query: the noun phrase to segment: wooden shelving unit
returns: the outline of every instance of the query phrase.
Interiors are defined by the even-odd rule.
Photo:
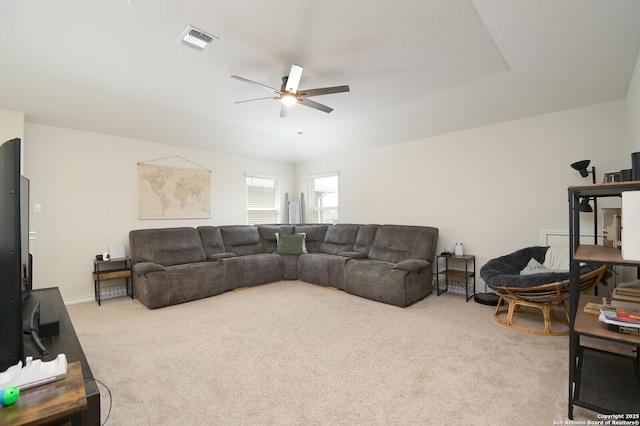
[[[580,245],[574,255],[574,259],[578,261],[589,262],[594,262],[610,264],[629,265],[636,265],[640,266],[640,261],[630,260],[624,260],[619,249],[613,247],[609,247],[590,245]]]
[[[620,197],[624,191],[640,191],[640,181],[634,181],[569,187],[571,273],[569,306],[570,312],[569,404],[568,411],[569,419],[573,419],[573,407],[578,406],[604,414],[640,413],[640,356],[639,352],[640,337],[609,331],[605,324],[600,322],[594,314],[584,313],[583,308],[588,301],[597,302],[599,298],[580,294],[579,286],[580,262],[640,267],[640,260],[629,260],[623,259],[619,248],[580,244],[580,215],[579,206],[581,198]],[[594,348],[584,340],[599,339],[631,348],[630,355]]]

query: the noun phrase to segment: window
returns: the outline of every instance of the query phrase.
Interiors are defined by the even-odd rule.
[[[312,223],[337,223],[339,218],[339,196],[338,185],[339,181],[337,172],[333,174],[328,174],[309,177],[310,211],[310,218]]]
[[[279,179],[274,177],[270,177],[251,175],[246,175],[247,201],[247,220],[249,225],[272,223],[280,223],[280,214],[279,201],[280,197],[279,190]]]

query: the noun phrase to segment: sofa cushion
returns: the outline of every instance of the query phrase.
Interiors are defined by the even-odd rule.
[[[247,255],[224,259],[223,262],[225,269],[225,290],[229,290],[237,288],[264,284],[274,282],[283,279],[284,268],[283,265],[283,256],[273,253],[258,253],[260,254]]]
[[[308,253],[299,255],[297,262],[297,274],[299,279],[303,281],[319,285],[334,287],[340,289],[344,289],[344,283],[343,274],[344,266],[348,259],[345,257],[322,253]]]
[[[277,248],[276,253],[281,254],[300,255],[298,254],[308,253],[306,248],[305,241],[306,233],[294,233],[290,234],[286,233],[276,233],[277,243]]]
[[[263,243],[265,253],[272,253],[276,251],[277,247],[277,242],[276,233],[294,233],[294,225],[259,225],[258,230]]]
[[[368,253],[370,249],[374,239],[376,232],[378,228],[378,225],[361,225],[359,228],[354,247],[355,252]]]
[[[172,305],[223,293],[224,271],[222,263],[218,262],[202,262],[183,265],[178,265],[167,268],[167,272],[168,286],[167,291],[169,294],[168,304]]]
[[[204,248],[207,255],[210,260],[215,260],[227,257],[230,255],[224,255],[225,251],[224,244],[221,233],[220,228],[213,226],[202,226],[197,228],[198,231],[201,237]]]
[[[360,226],[361,225],[341,224],[336,224],[338,225],[329,226],[326,232],[324,240],[320,247],[320,251],[324,253],[337,255],[341,252],[347,252],[354,251],[354,247]]]
[[[133,267],[134,272],[141,274],[146,274],[151,272],[166,271],[166,267],[163,266],[157,263],[151,262],[137,262]]]
[[[170,266],[198,262],[206,261],[207,257],[198,231],[194,228],[184,227],[180,228],[148,229],[130,231],[130,242],[132,257],[136,262],[151,262],[166,266]]]
[[[382,225],[377,229],[369,254],[369,259],[398,263],[404,260],[411,259],[420,259],[427,260],[432,263],[435,256],[435,248],[438,232],[437,228],[417,226],[389,225]]]
[[[225,252],[233,253],[237,256],[242,256],[265,253],[264,246],[260,236],[258,228],[250,225],[233,225],[231,226],[222,226],[220,229],[225,248]]]
[[[339,255],[345,257],[353,259],[364,259],[368,258],[366,253],[358,252],[340,252]]]
[[[305,241],[307,249],[309,253],[320,252],[320,248],[323,241],[329,225],[316,224],[318,225],[296,225],[294,231],[294,232],[299,233],[305,233],[306,235]]]
[[[415,272],[411,272],[405,269],[396,268],[393,263],[373,260],[359,260],[355,261],[349,260],[344,266],[344,288],[348,293],[385,303],[403,307],[410,305],[427,296],[432,290],[431,282],[432,278],[431,264],[425,261],[426,267]]]
[[[297,266],[299,255],[285,255],[279,255],[282,259],[283,263],[283,280],[295,280],[299,279],[297,272]]]
[[[408,259],[398,263],[393,266],[393,269],[398,269],[403,270],[409,272],[419,272],[425,269],[431,265],[428,261],[421,259]]]

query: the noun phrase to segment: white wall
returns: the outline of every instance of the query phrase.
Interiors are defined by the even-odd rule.
[[[0,109],[0,145],[9,140],[19,138],[24,142],[24,113]],[[21,143],[21,170],[24,171],[24,143]]]
[[[639,53],[629,87],[626,99],[625,98],[626,106],[627,139],[628,153],[640,152],[640,53]],[[637,268],[624,267],[623,270],[623,280],[628,281],[637,277]],[[631,168],[630,162],[623,168]]]
[[[24,113],[0,109],[0,144],[12,139],[17,138],[23,139],[24,135]]]
[[[477,255],[478,269],[488,260],[520,248],[541,243],[541,231],[545,229],[568,230],[567,186],[591,183],[591,175],[585,180],[569,166],[573,161],[591,159],[600,183],[604,172],[629,167],[629,152],[625,143],[625,101],[617,101],[599,105],[515,121],[359,152],[349,156],[335,157],[299,164],[296,171],[299,188],[305,188],[308,174],[339,170],[340,174],[340,221],[344,223],[392,223],[436,226],[440,230],[438,253],[448,244],[463,242],[467,252]],[[593,229],[592,217],[584,217],[583,229]]]
[[[64,300],[71,301],[93,297],[93,282],[91,276],[95,255],[109,250],[109,245],[124,244],[128,247],[128,232],[133,229],[184,226],[246,224],[245,173],[249,172],[280,176],[283,196],[285,192],[296,193],[292,189],[294,168],[292,164],[233,156],[216,153],[42,125],[27,122],[25,130],[26,164],[25,174],[31,180],[31,230],[36,232],[34,244],[34,286],[38,288],[54,286],[60,287]],[[212,218],[207,220],[138,220],[138,163],[177,155],[211,171]],[[33,203],[42,204],[42,213],[33,213]]]
[[[636,152],[640,151],[640,55],[639,53],[636,63],[634,72],[630,84],[626,99],[628,134],[628,139],[630,148],[630,152]]]

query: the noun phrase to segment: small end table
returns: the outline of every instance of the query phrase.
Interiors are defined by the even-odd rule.
[[[436,278],[437,290],[438,297],[443,293],[448,292],[459,295],[464,295],[467,302],[475,295],[476,270],[475,261],[475,255],[461,255],[463,256],[449,255],[441,255],[437,256]],[[440,288],[440,275],[445,276],[444,289]],[[440,270],[440,258],[444,259],[444,269]],[[464,269],[462,266],[464,263]],[[451,281],[449,277],[452,277]],[[464,292],[462,291],[464,286]]]
[[[132,259],[128,257],[112,259],[108,261],[100,260],[94,260],[94,270],[92,274],[94,282],[95,299],[101,306],[101,301],[106,299],[128,295],[134,299],[132,279]],[[101,286],[102,281],[111,280],[116,279],[124,279],[124,285],[120,286],[114,286],[103,288]]]

